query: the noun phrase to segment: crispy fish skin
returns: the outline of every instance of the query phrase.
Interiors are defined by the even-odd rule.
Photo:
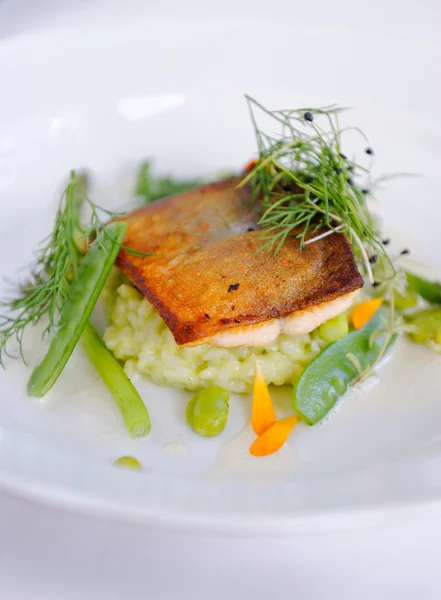
[[[350,245],[344,234],[333,234],[300,249],[299,240],[290,236],[276,255],[268,251],[257,252],[262,244],[262,233],[254,230],[258,220],[258,206],[252,207],[252,195],[250,187],[236,188],[239,179],[233,179],[203,186],[189,192],[170,197],[142,208],[122,218],[128,225],[124,246],[156,256],[143,257],[121,250],[116,263],[132,282],[156,308],[172,332],[177,343],[181,345],[193,343],[239,325],[251,325],[286,316],[300,310],[333,300],[360,288],[364,285]]]

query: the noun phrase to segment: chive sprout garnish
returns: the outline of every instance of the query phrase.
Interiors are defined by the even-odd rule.
[[[368,188],[363,188],[356,184],[356,177],[362,176],[370,183],[370,170],[347,158],[342,149],[342,135],[349,130],[356,131],[367,142],[366,136],[356,127],[340,128],[339,116],[343,109],[337,106],[270,111],[250,96],[246,96],[257,140],[259,156],[256,164],[243,180],[242,185],[251,180],[255,196],[262,198],[262,215],[259,223],[263,230],[263,248],[277,253],[290,235],[296,235],[302,247],[335,233],[343,233],[347,235],[356,252],[361,258],[369,281],[373,284],[372,264],[369,257],[376,256],[381,268],[380,274],[383,281],[394,278],[395,271],[367,205],[365,196]],[[278,127],[279,133],[266,133],[258,124],[257,111],[266,118],[270,117],[273,125]],[[369,145],[365,150],[370,156],[374,152]]]

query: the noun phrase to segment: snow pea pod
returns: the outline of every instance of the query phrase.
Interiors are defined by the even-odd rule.
[[[385,329],[389,316],[386,308],[381,308],[374,315],[361,329],[351,332],[344,338],[327,346],[308,366],[298,380],[293,393],[293,407],[307,424],[314,425],[324,418],[360,373],[374,363],[386,339],[387,333]]]
[[[28,395],[42,397],[48,392],[60,375],[82,334],[92,311],[97,301],[111,268],[115,261],[126,232],[127,224],[122,222],[114,222],[107,225],[101,230],[78,268],[77,275],[70,288],[70,295],[61,308],[60,324],[43,359],[34,369],[28,383]]]
[[[434,304],[441,304],[441,282],[433,282],[408,272],[406,272],[407,283],[410,290],[416,293],[429,303]]]

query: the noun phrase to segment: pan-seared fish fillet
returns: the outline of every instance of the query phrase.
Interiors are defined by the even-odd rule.
[[[256,252],[262,245],[261,232],[255,230],[258,218],[257,207],[252,208],[250,187],[236,188],[239,179],[234,179],[202,186],[192,191],[167,198],[142,208],[122,218],[129,224],[124,244],[129,248],[156,256],[142,257],[121,250],[117,264],[133,283],[156,308],[172,332],[178,344],[191,345],[206,343],[228,347],[242,345],[257,346],[267,344],[283,332],[294,335],[307,333],[326,320],[346,310],[363,283],[348,240],[341,234],[330,235],[300,250],[298,240],[290,236],[276,256],[268,251]]]

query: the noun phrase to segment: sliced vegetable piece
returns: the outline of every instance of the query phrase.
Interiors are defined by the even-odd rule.
[[[87,355],[111,393],[121,413],[128,431],[132,438],[138,438],[146,435],[150,432],[151,425],[148,412],[139,394],[125,373],[121,365],[100,339],[90,323],[87,323],[81,338],[81,344]]]
[[[42,361],[36,366],[28,382],[28,395],[39,397],[46,395],[61,373],[81,336],[92,311],[97,301],[111,268],[115,261],[126,232],[127,224],[122,222],[114,222],[107,225],[101,230],[78,268],[77,276],[71,286],[69,295],[62,306],[59,326]]]
[[[293,407],[309,425],[314,425],[324,418],[334,406],[339,398],[346,392],[349,385],[359,376],[361,371],[366,369],[373,365],[387,339],[388,334],[386,330],[389,317],[387,309],[381,307],[362,329],[349,333],[346,337],[326,347],[306,368],[298,380],[293,393]],[[397,336],[393,336],[389,342],[390,346]]]
[[[333,342],[338,340],[344,337],[348,334],[348,322],[347,318],[346,313],[343,313],[331,319],[320,325],[318,331],[320,338],[327,342]]]
[[[417,294],[426,301],[432,304],[441,304],[441,282],[433,282],[418,276],[409,272],[406,272],[406,276],[409,289]]]
[[[256,361],[253,396],[252,415],[252,428],[259,437],[277,421],[269,391],[261,371],[259,362]]]
[[[219,435],[223,430],[227,424],[229,409],[229,400],[230,394],[228,390],[219,386],[208,386],[196,394],[189,402],[186,409],[186,418],[187,422],[194,430],[198,434],[205,437],[211,437]]]
[[[137,459],[131,456],[122,456],[115,461],[115,466],[122,467],[127,469],[136,470],[141,470],[141,465]]]
[[[422,309],[405,316],[406,323],[411,324],[413,330],[408,333],[409,337],[416,343],[421,344],[426,344],[432,341],[437,344],[441,344],[441,308],[431,308]]]
[[[250,448],[250,454],[254,456],[266,456],[275,453],[283,446],[295,425],[299,422],[300,418],[296,415],[280,420],[276,422],[254,441]]]
[[[352,321],[355,329],[360,329],[367,323],[380,307],[383,301],[381,298],[375,298],[364,302],[358,305],[355,309],[352,316]]]

